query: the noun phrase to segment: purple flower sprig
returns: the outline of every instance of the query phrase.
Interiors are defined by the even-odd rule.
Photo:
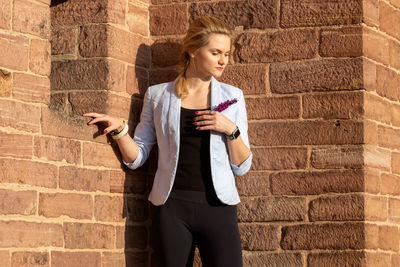
[[[219,104],[218,106],[213,109],[214,110],[220,112],[221,112],[226,109],[233,104],[235,104],[238,100],[235,98],[231,100],[228,100]]]

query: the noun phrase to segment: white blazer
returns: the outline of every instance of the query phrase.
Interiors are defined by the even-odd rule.
[[[158,145],[158,165],[152,189],[149,196],[149,200],[155,205],[161,205],[165,203],[173,186],[178,162],[180,139],[180,122],[181,100],[177,95],[175,91],[175,84],[178,78],[175,81],[156,85],[149,87],[145,94],[143,101],[143,106],[140,121],[135,130],[134,139],[138,147],[138,154],[136,159],[131,163],[124,162],[130,169],[135,169],[144,164],[148,157],[152,147],[156,142]],[[229,161],[228,149],[225,134],[214,131],[211,131],[210,138],[210,159],[212,180],[218,198],[225,204],[233,205],[240,202],[239,196],[235,184],[234,174],[240,176],[246,173],[250,169],[252,160],[252,152],[249,156],[240,166],[236,166]],[[241,133],[241,137],[246,146],[250,149],[247,130],[248,130],[247,115],[244,97],[241,90],[233,86],[219,82],[213,77],[211,83],[211,108],[215,107],[221,103],[236,98],[238,102],[230,106],[221,113],[233,121],[239,128]]]

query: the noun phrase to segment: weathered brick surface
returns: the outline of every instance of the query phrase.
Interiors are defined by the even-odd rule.
[[[390,161],[391,154],[390,156],[390,151],[378,148],[378,147],[365,146],[364,152],[363,157],[364,155],[364,167],[368,167],[375,168],[385,171],[390,171],[390,165],[391,159]]]
[[[399,223],[400,221],[400,201],[399,199],[391,198],[389,200],[389,221]]]
[[[380,185],[381,183],[380,178],[380,174],[378,170],[368,168],[370,169],[365,169],[364,178],[364,183],[365,192],[374,194],[378,194],[380,191]]]
[[[45,163],[29,161],[29,160],[2,159],[1,159],[0,160],[0,169],[2,170],[2,174],[0,177],[0,183],[13,183],[34,185],[51,188],[56,188],[58,175],[57,167],[53,165]]]
[[[0,125],[7,127],[7,126],[21,130],[33,132],[39,132],[40,126],[40,107],[32,105],[5,99],[0,99]]]
[[[172,81],[176,79],[178,75],[178,73],[176,70],[168,69],[162,69],[164,70],[158,69],[160,70],[150,70],[149,73],[149,85],[153,85],[161,83],[168,82]]]
[[[331,2],[332,1],[306,0],[295,1],[287,0],[281,0],[281,17],[280,26],[285,27],[308,26],[357,24],[361,22],[362,16],[362,2],[355,0],[345,1],[347,0],[342,0]]]
[[[266,77],[266,66],[262,65],[228,65],[225,70],[220,80],[224,82],[237,87],[241,89],[245,95],[248,94],[265,94],[268,89],[268,80]]]
[[[11,5],[12,1],[10,0],[1,0],[0,3],[1,8],[0,9],[0,28],[6,29],[10,29],[11,27],[11,18],[12,10]]]
[[[50,267],[50,257],[48,252],[13,252],[11,258],[11,267]]]
[[[21,73],[14,73],[13,76],[13,88],[12,92],[14,98],[30,102],[37,102],[47,104],[49,104],[50,98],[50,82],[48,78],[44,77],[27,74]]]
[[[93,211],[93,200],[90,195],[76,194],[52,193],[39,193],[39,215],[51,218],[58,217],[65,215],[72,218],[81,219],[91,219]]]
[[[44,39],[49,39],[50,35],[50,9],[43,5],[37,3],[21,0],[15,0],[13,4],[13,30],[19,32],[32,34],[40,37]],[[26,10],[30,10],[30,12],[26,12]]]
[[[11,73],[5,70],[0,69],[0,97],[7,97],[11,96],[11,80],[12,82],[11,75],[12,77]]]
[[[36,211],[37,201],[37,193],[34,191],[17,191],[7,190],[3,189],[5,190],[0,190],[0,214],[12,214],[31,215],[35,215]]]
[[[137,33],[146,36],[150,35],[149,34],[149,17],[148,10],[149,9],[144,6],[133,3],[128,2],[128,10],[126,20],[128,26],[131,33],[132,32]]]
[[[370,252],[372,253],[366,253],[366,266],[380,266],[378,267],[390,266],[391,262],[391,257],[389,253],[378,252],[376,253]],[[397,265],[393,265],[391,266],[395,266]]]
[[[311,201],[309,204],[309,221],[341,221],[364,220],[364,198],[360,195],[347,195],[345,196],[320,197]]]
[[[399,230],[398,226],[379,225],[379,230],[378,236],[379,240],[379,248],[383,250],[399,251],[399,243],[400,239]]]
[[[0,241],[0,248],[15,247],[31,248],[40,247],[50,246],[57,247],[62,247],[64,238],[63,237],[62,229],[61,225],[57,224],[47,223],[41,223],[18,221],[0,221],[0,235],[3,237]]]
[[[162,38],[155,40],[151,47],[151,51],[152,67],[164,67],[177,65],[179,61],[179,58],[182,47],[182,40],[174,38]]]
[[[364,199],[364,212],[365,220],[368,221],[386,221],[388,216],[388,203],[387,198],[383,197],[366,195]]]
[[[29,61],[29,69],[33,72],[41,75],[48,76],[50,73],[50,62],[51,50],[50,52],[51,47],[50,42],[47,40],[32,39],[30,44]]]
[[[362,168],[364,163],[363,152],[364,151],[362,146],[347,146],[343,147],[317,147],[312,149],[311,154],[311,166],[318,169],[346,168]]]
[[[382,174],[381,177],[382,182],[381,183],[381,194],[387,194],[391,195],[398,196],[400,195],[400,177],[396,175],[386,174]]]
[[[147,181],[148,176],[145,174],[139,173],[132,171],[127,170],[126,172],[120,171],[110,171],[110,192],[115,193],[132,193],[141,194],[145,193],[147,186]]]
[[[367,91],[375,91],[376,89],[376,64],[370,60],[366,59],[364,59],[363,62],[363,88]]]
[[[9,267],[11,263],[10,260],[10,253],[7,251],[0,251],[0,262],[1,266]]]
[[[148,265],[148,254],[145,252],[129,252],[121,253],[105,252],[102,256],[102,263],[104,267],[123,266],[130,266],[147,267]]]
[[[394,71],[382,66],[378,65],[377,68],[377,86],[376,91],[378,94],[391,100],[397,101],[399,99],[399,95],[398,84],[400,84],[400,75]]]
[[[378,140],[379,146],[387,148],[398,149],[400,149],[400,139],[398,138],[400,135],[400,130],[391,128],[389,127],[382,126],[378,126]]]
[[[115,230],[113,226],[107,225],[98,224],[90,223],[72,223],[66,222],[63,226],[64,235],[65,241],[65,247],[69,249],[110,249],[114,248],[115,238]]]
[[[0,156],[8,156],[20,158],[32,158],[32,136],[28,135],[16,134],[1,132],[0,130]]]
[[[83,156],[83,164],[87,166],[89,165],[94,166],[103,166],[115,168],[121,168],[120,156],[119,152],[116,146],[113,147],[107,144],[101,144],[89,142],[83,142],[83,150],[82,154]]]
[[[261,29],[270,28],[276,28],[278,23],[277,21],[278,15],[277,0],[269,1],[248,0],[246,1],[218,1],[202,3],[195,3],[190,5],[189,12],[192,20],[198,17],[205,16],[211,16],[216,17],[222,20],[232,27],[238,26],[242,26],[246,29],[255,28]]]
[[[246,175],[237,177],[235,178],[236,182],[236,184],[239,194],[243,196],[263,196],[270,195],[269,188],[269,174],[265,172],[248,172]]]
[[[148,208],[149,204],[148,200],[138,199],[134,197],[127,197],[125,201],[126,201],[126,205],[128,218],[129,222],[128,224],[132,222],[142,222],[148,219]]]
[[[58,28],[52,27],[51,38],[51,54],[53,55],[70,54],[74,54],[75,50],[76,34],[75,34],[77,29],[69,28]]]
[[[305,199],[301,198],[270,197],[260,197],[256,198],[242,198],[241,203],[238,207],[238,215],[239,221],[244,222],[257,222],[280,221],[302,221],[305,219],[306,211],[306,206]]]
[[[123,198],[119,196],[96,196],[95,199],[94,210],[94,214],[96,221],[120,222],[124,221],[123,216]]]
[[[382,122],[389,125],[392,120],[392,113],[387,111],[390,110],[392,106],[393,107],[387,100],[381,97],[369,93],[365,93],[367,94],[364,94],[364,100],[363,104],[364,108],[364,115],[366,118]]]
[[[239,226],[240,234],[242,242],[242,248],[246,250],[266,251],[267,250],[275,250],[279,248],[280,236],[280,230],[278,226],[274,225],[248,224],[240,224]]]
[[[34,141],[34,153],[35,157],[42,158],[55,161],[66,161],[67,163],[71,163],[80,164],[81,160],[81,142],[72,140],[61,138],[39,137],[35,136]]]
[[[297,172],[293,172],[287,173],[283,172],[271,175],[271,190],[272,194],[281,195],[309,195],[329,193],[336,193],[359,192],[363,191],[364,182],[363,171],[361,170],[336,170],[334,171]]]
[[[74,267],[79,266],[92,267],[96,267],[101,266],[101,252],[69,252],[55,251],[51,251],[51,267]]]
[[[185,33],[188,27],[188,19],[187,8],[186,4],[172,4],[174,5],[162,6],[150,6],[149,10],[150,14],[150,31],[151,35],[155,36],[160,35],[183,34]]]
[[[389,64],[390,59],[389,52],[390,52],[389,47],[389,39],[379,32],[373,31],[368,28],[363,28],[363,54],[364,56],[385,64]]]
[[[269,266],[278,267],[282,266],[289,267],[303,267],[303,262],[302,253],[263,253],[257,252],[259,253],[244,253],[243,258],[243,266],[247,267],[260,266]]]
[[[316,54],[318,47],[317,33],[313,29],[303,29],[299,30],[287,30],[270,33],[246,33],[240,34],[234,42],[235,48],[235,61],[242,63],[264,63],[282,61],[292,60],[313,58]]]
[[[133,249],[144,249],[147,247],[148,237],[148,232],[146,228],[147,227],[139,226],[123,226],[125,227],[121,227],[117,228],[117,233],[116,238],[117,246],[118,248]]]
[[[377,145],[378,143],[378,124],[375,122],[368,120],[364,120],[364,143],[371,145]]]
[[[110,175],[109,171],[103,170],[98,170],[79,168],[71,166],[62,166],[59,170],[59,184],[60,188],[69,190],[86,191],[93,192],[97,191],[110,192]]]
[[[126,92],[130,95],[143,97],[149,85],[149,82],[148,71],[139,67],[135,67],[129,66],[127,67],[126,86]]]
[[[29,40],[26,36],[13,35],[9,33],[0,33],[0,47],[2,48],[0,60],[0,67],[10,68],[16,70],[26,71],[28,69],[29,51]]]
[[[390,110],[391,108],[391,121],[394,126],[400,126],[400,105],[391,105]]]
[[[249,120],[256,119],[293,119],[300,118],[300,98],[296,96],[292,96],[288,97],[272,97],[254,98],[250,98],[246,99],[247,112]]]
[[[364,252],[355,251],[353,252],[349,252],[327,253],[313,253],[308,255],[307,260],[307,266],[311,267],[330,266],[365,266],[365,257],[366,257]]]
[[[300,250],[323,249],[339,250],[350,249],[360,249],[364,248],[364,228],[362,223],[346,223],[342,224],[320,224],[310,225],[306,224],[300,225],[286,226],[282,228],[282,238],[281,245],[283,249],[291,250],[302,249]]]
[[[362,41],[362,31],[361,27],[344,27],[346,28],[334,29],[325,29],[321,30],[320,37],[320,43],[319,52],[321,56],[332,57],[356,57],[362,55],[363,42]]]
[[[303,118],[315,118],[334,119],[332,118],[341,119],[353,119],[360,118],[363,114],[363,94],[360,92],[348,92],[350,93],[318,94],[308,95],[304,95],[302,99]]]
[[[390,40],[389,43],[389,49],[390,65],[398,70],[400,70],[400,42],[398,41]]]
[[[293,169],[305,169],[307,162],[307,150],[304,148],[256,148],[252,150],[253,155],[252,170],[270,170]]]
[[[350,90],[361,89],[363,84],[362,75],[362,59],[334,59],[332,60],[325,60],[291,63],[272,63],[270,69],[270,85],[272,93],[290,93],[316,91],[327,91]]]
[[[400,41],[400,11],[397,9],[395,9],[384,1],[379,1],[379,22],[380,30],[381,30],[396,38]]]
[[[396,174],[400,174],[400,153],[392,152],[391,157],[391,164],[392,172]]]
[[[363,142],[363,126],[361,122],[350,121],[346,120],[338,120],[334,121],[314,121],[292,122],[276,122],[254,123],[249,123],[249,137],[253,145],[271,146],[288,145],[334,145],[355,144],[359,144]],[[319,133],[324,133],[323,135]]]

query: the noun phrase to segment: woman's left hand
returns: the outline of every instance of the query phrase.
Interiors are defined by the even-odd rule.
[[[219,132],[224,133],[227,135],[231,135],[234,130],[236,129],[236,125],[228,118],[219,112],[218,111],[208,110],[204,110],[202,111],[197,111],[196,114],[197,115],[194,119],[194,124],[197,128],[195,129],[200,130],[213,130]]]

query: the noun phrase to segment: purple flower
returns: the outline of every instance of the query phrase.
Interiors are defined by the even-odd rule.
[[[234,99],[225,101],[225,102],[220,103],[217,107],[213,108],[213,110],[215,110],[219,112],[221,112],[226,109],[230,106],[238,101],[235,97]]]

